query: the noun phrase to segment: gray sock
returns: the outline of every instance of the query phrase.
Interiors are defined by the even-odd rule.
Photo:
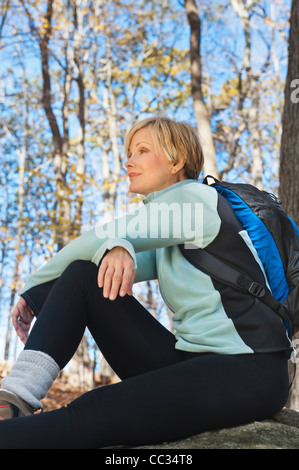
[[[56,362],[48,355],[40,351],[28,350],[23,350],[20,354],[9,375],[1,380],[1,388],[11,392],[18,396],[35,409],[43,408],[40,400],[44,398],[58,375],[60,369]]]

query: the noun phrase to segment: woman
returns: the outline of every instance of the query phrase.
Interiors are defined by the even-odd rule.
[[[25,346],[9,375],[2,382],[1,399],[0,448],[96,448],[118,445],[137,445],[178,439],[211,429],[235,425],[269,417],[281,409],[287,400],[289,383],[285,351],[291,349],[284,325],[268,307],[249,295],[240,293],[215,281],[186,261],[177,246],[183,243],[202,248],[216,247],[234,263],[247,269],[261,285],[266,283],[261,265],[247,235],[240,228],[225,200],[214,189],[197,182],[203,163],[202,151],[197,134],[191,126],[162,117],[153,117],[136,124],[129,132],[126,140],[127,160],[125,164],[130,181],[129,191],[145,195],[144,204],[138,211],[87,232],[64,248],[43,267],[28,279],[14,313],[14,325]],[[29,416],[37,409],[59,372],[73,356],[87,326],[107,360],[121,379],[120,383],[96,389],[83,395],[63,409]],[[174,335],[166,329],[143,308],[132,295],[132,283],[158,278],[162,296],[173,312]],[[38,317],[28,338],[28,332],[34,313]]]

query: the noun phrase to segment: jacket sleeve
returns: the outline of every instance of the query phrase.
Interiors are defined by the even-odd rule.
[[[27,290],[22,291],[21,295],[26,301],[32,309],[35,315],[37,317],[46,299],[54,285],[57,279],[55,279],[50,281],[40,284],[35,285]],[[156,270],[156,259],[155,250],[136,254],[137,264],[142,267],[136,274],[135,283],[158,278],[157,277]]]
[[[98,265],[106,252],[116,246],[121,246],[127,249],[134,261],[136,267],[136,258],[132,245],[125,240],[117,239],[112,240],[107,237],[100,239],[97,235],[95,227],[71,242],[63,248],[55,255],[48,262],[29,277],[25,285],[19,293],[21,295],[33,287],[42,284],[58,279],[64,271],[73,261],[80,260],[86,260],[91,261]]]
[[[57,280],[52,280],[32,287],[28,290],[22,293],[21,296],[24,298],[31,308],[36,316],[38,315],[45,301],[56,281]]]
[[[90,260],[98,266],[106,251],[120,245],[128,250],[133,259],[136,272],[136,282],[156,278],[155,258],[155,250],[185,243],[201,247],[209,243],[219,230],[219,218],[215,217],[215,212],[217,193],[216,191],[210,193],[204,204],[198,198],[199,183],[195,182],[188,185],[163,191],[162,194],[135,211],[105,224],[99,225],[71,242],[61,250],[41,268],[37,272],[30,276],[20,294],[22,294],[38,284],[43,284],[58,278],[72,261],[79,260]]]

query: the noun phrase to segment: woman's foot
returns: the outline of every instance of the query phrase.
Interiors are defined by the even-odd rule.
[[[8,419],[31,415],[36,411],[29,405],[20,398],[8,391],[4,390],[0,390],[0,421]]]

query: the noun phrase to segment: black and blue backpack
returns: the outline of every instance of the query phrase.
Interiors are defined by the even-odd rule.
[[[281,317],[288,330],[290,338],[299,330],[299,230],[294,222],[283,209],[280,201],[277,197],[270,193],[262,191],[250,184],[221,182],[211,176],[207,176],[202,184],[209,184],[207,179],[212,177],[214,181],[211,185],[228,201],[237,218],[250,237],[262,263],[269,283],[270,289],[263,287],[252,279],[246,273],[238,271],[235,267],[224,262],[212,254],[202,249],[189,250],[180,245],[181,252],[191,263],[213,278],[244,292],[257,297]]]

